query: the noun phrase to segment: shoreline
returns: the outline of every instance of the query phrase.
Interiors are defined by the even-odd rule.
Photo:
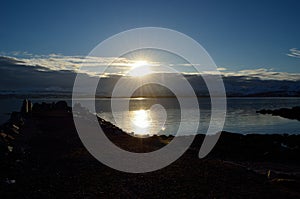
[[[259,115],[256,111],[261,109],[284,108],[290,108],[295,106],[299,106],[299,98],[271,98],[269,106],[269,98],[255,98],[256,100],[249,98],[229,98],[227,104],[228,104],[228,108],[224,130],[230,132],[244,134],[250,134],[254,133],[261,134],[283,134],[281,133],[295,134],[299,133],[300,122],[294,120],[284,119],[280,117],[273,117],[265,115]],[[142,109],[148,109],[151,105],[158,103],[163,104],[167,111],[171,110],[170,114],[174,119],[169,120],[171,125],[173,121],[176,125],[179,124],[179,119],[172,108],[173,100],[171,99],[143,99],[137,98],[132,100],[133,109],[130,111],[140,110],[134,108],[141,106],[138,104],[143,104]],[[9,119],[9,115],[10,110],[14,110],[18,111],[22,100],[20,99],[6,99],[1,101],[1,107],[2,113],[0,117],[0,124],[5,122]],[[103,112],[99,111],[99,116],[104,118],[114,123],[114,120],[111,120],[110,99],[96,99],[97,110],[102,110]],[[209,99],[200,98],[199,103],[200,107],[204,114],[202,114],[200,119],[207,122],[207,114],[209,118]],[[46,102],[48,103],[54,101],[65,100],[70,107],[72,103],[71,100],[58,98],[49,98],[46,99],[42,98],[33,98],[32,101],[39,103]],[[134,131],[132,125],[125,123],[126,124],[121,126],[129,133]],[[173,134],[174,130],[172,126],[169,126],[165,132],[159,132],[162,134]],[[205,127],[204,127],[197,133],[205,133]],[[234,118],[235,117],[240,118],[238,124]],[[91,99],[83,99],[83,101],[89,100]],[[238,111],[243,108],[242,112]],[[174,103],[178,103],[175,100]]]
[[[196,195],[204,197],[228,197],[233,194],[238,197],[285,197],[296,198],[300,196],[298,188],[300,184],[300,135],[265,135],[253,134],[245,135],[226,132],[222,132],[218,143],[208,156],[203,159],[198,159],[198,152],[205,135],[197,135],[194,141],[185,154],[172,164],[167,167],[157,171],[144,174],[126,174],[107,167],[93,158],[82,144],[74,126],[72,113],[64,101],[50,104],[38,105],[29,112],[30,106],[25,107],[25,112],[13,113],[7,129],[0,132],[5,134],[11,148],[0,152],[1,158],[0,171],[0,184],[5,189],[0,189],[0,196],[7,197],[19,197],[23,195],[35,197],[78,197],[78,190],[88,191],[92,196],[105,197],[111,196],[116,197],[149,197],[151,193],[158,197],[191,197]],[[132,137],[114,125],[100,118],[99,123],[110,140],[117,146],[129,151],[140,153],[154,151],[166,145],[172,140],[172,136],[154,136],[147,138]],[[86,183],[87,187],[81,187]]]
[[[35,99],[42,98],[67,100],[67,99],[71,100],[72,98],[72,92],[68,93],[64,92],[46,92],[41,94],[41,92],[33,93],[28,93],[20,94],[17,92],[15,93],[0,93],[0,99],[11,98],[21,99],[28,98]],[[276,95],[272,96],[265,95],[267,96],[257,95],[227,95],[226,98],[235,99],[235,98],[239,99],[243,99],[247,98],[252,99],[258,98],[259,99],[264,98],[268,99],[269,98],[283,98],[281,99],[288,98],[300,98],[300,95],[294,96],[296,95],[286,96],[280,96]],[[176,98],[176,96],[144,96],[140,95],[138,96],[131,96],[130,98],[134,99],[139,98],[147,98],[151,99],[160,98],[162,99],[167,98]],[[114,99],[112,98],[118,99],[127,98],[129,97],[120,97],[102,96],[99,95],[94,98],[99,99]],[[210,96],[204,95],[198,95],[197,98],[210,98]],[[81,99],[88,99],[93,97],[89,96],[82,95]],[[195,96],[180,96],[178,97],[185,98],[190,98]],[[213,97],[217,98],[220,96],[214,96]]]
[[[4,123],[0,125],[0,132],[7,130],[18,134],[19,126],[23,126],[26,120],[29,119],[43,117],[73,117],[72,114],[71,107],[69,107],[65,101],[59,101],[55,103],[60,104],[58,109],[53,111],[49,110],[36,111],[35,113],[22,113],[24,107],[22,107],[20,112],[12,112],[9,119]],[[135,136],[133,132],[127,132],[110,122],[104,119],[97,115],[96,114],[99,124],[103,130],[108,136],[111,134],[121,134],[135,138],[140,139],[144,139],[156,137],[161,137],[171,139],[175,137],[174,135],[157,135]],[[285,133],[277,134],[279,133],[265,134],[254,133],[244,134],[235,132],[221,131],[209,136],[214,136],[218,134],[224,134],[237,136],[244,137],[256,137],[254,136],[263,137],[284,137],[291,136],[300,137],[300,134],[293,134]],[[40,103],[35,103],[40,106],[46,105],[52,107],[56,106],[54,102],[50,103]],[[195,137],[200,137],[204,138],[205,134],[196,134]],[[265,114],[265,109],[257,111],[257,113]],[[85,110],[87,115],[92,113]],[[186,137],[190,135],[182,135],[181,137]],[[23,102],[23,106],[24,106],[25,99]],[[298,107],[296,107],[296,108],[298,112]],[[270,112],[272,110],[266,110]],[[33,106],[32,104],[29,106]]]

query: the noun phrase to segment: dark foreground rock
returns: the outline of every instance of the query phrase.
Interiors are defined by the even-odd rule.
[[[199,159],[198,154],[204,135],[198,135],[189,150],[179,159],[167,167],[157,171],[143,174],[131,174],[117,171],[104,165],[91,156],[82,144],[77,134],[73,121],[73,117],[69,108],[64,108],[64,104],[60,102],[59,109],[55,106],[41,105],[35,113],[34,105],[30,114],[21,116],[15,122],[19,122],[17,133],[9,143],[4,140],[3,147],[12,146],[12,150],[5,149],[2,153],[0,165],[0,198],[149,198],[299,198],[300,162],[299,151],[300,135],[243,135],[223,132],[216,146],[210,154],[205,159]],[[114,125],[99,118],[99,122],[108,137],[119,147],[135,152],[145,152],[159,149],[172,140],[172,136],[155,136],[148,138],[137,138],[130,136]],[[9,130],[14,123],[10,123],[8,129],[1,127],[4,134],[13,135],[13,130]]]
[[[289,119],[295,119],[300,121],[300,107],[292,107],[291,109],[287,108],[276,109],[274,110],[264,109],[257,111],[257,113],[266,114],[270,114],[276,116],[280,116]]]

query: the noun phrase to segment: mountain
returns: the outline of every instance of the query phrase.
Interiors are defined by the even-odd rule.
[[[0,93],[2,96],[11,95],[22,95],[26,94],[37,95],[49,95],[54,93],[58,93],[64,95],[70,95],[72,91],[74,81],[76,77],[76,73],[74,71],[66,70],[51,70],[48,68],[41,66],[30,66],[16,59],[7,57],[0,57],[0,72],[1,76],[0,81]],[[231,75],[223,75],[222,77],[226,91],[227,96],[250,97],[280,97],[284,96],[293,97],[300,97],[300,80],[264,79],[248,75],[241,76]],[[180,78],[184,77],[193,88],[197,96],[209,96],[209,94],[205,83],[201,75],[188,75],[181,76],[169,73],[163,74],[155,73],[144,78],[160,78],[167,82],[175,82]],[[109,75],[100,79],[97,91],[97,95],[103,97],[110,97],[115,85],[120,78],[124,78],[126,83],[129,85],[133,85],[137,84],[137,77],[126,77],[119,75]],[[170,97],[175,95],[170,90],[162,86],[152,84],[143,86],[134,93],[134,96],[156,97],[154,96]],[[91,77],[86,74],[83,75],[88,79],[94,80],[98,77]],[[190,95],[182,87],[182,96]],[[206,78],[214,77],[212,75],[206,74]],[[172,86],[179,87],[182,85],[176,85],[176,83]]]

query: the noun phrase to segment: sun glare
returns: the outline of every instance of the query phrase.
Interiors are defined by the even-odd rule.
[[[144,136],[149,135],[150,131],[150,127],[151,121],[149,110],[135,110],[137,111],[132,111],[131,114],[132,127],[135,135],[140,136]]]
[[[154,126],[154,129],[153,126],[153,121],[155,121],[158,119],[161,121],[160,119],[162,119],[160,116],[156,115],[158,113],[154,111],[152,114],[150,109],[148,110],[141,109],[139,110],[130,111],[130,113],[129,117],[131,122],[130,122],[132,130],[133,133],[139,137],[146,137],[151,136],[155,134],[160,131],[165,131],[166,129],[166,127],[164,125],[165,122],[163,122],[161,127],[160,128],[156,128],[160,126],[160,121],[155,124],[159,126]],[[154,116],[154,120],[152,119]]]
[[[136,110],[138,111],[133,111],[133,117],[132,121],[134,125],[141,128],[145,128],[149,127],[151,119],[150,118],[149,114],[147,110]]]
[[[148,61],[144,60],[138,60],[133,63],[133,67],[138,67],[142,66],[149,65]]]
[[[129,72],[127,73],[131,76],[139,77],[147,75],[153,73],[152,69],[151,71],[151,66],[148,61],[144,60],[138,60],[133,63],[131,68]]]

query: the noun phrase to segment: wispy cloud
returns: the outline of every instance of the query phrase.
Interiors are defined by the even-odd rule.
[[[287,55],[291,57],[298,58],[300,58],[300,50],[299,50],[296,48],[292,48],[288,51],[290,51]]]
[[[226,71],[228,69],[223,67],[218,67],[217,70],[220,71]]]
[[[102,76],[106,74],[118,74],[120,75],[126,73],[134,64],[134,60],[124,58],[108,57],[100,57],[78,56],[66,56],[58,54],[42,55],[33,55],[28,53],[20,52],[14,52],[10,54],[4,56],[11,60],[15,60],[16,64],[37,67],[35,66],[39,66],[38,71],[45,71],[49,70],[54,71],[72,71],[78,73],[86,73],[92,76]]]
[[[82,64],[82,60],[87,58],[79,56],[65,56],[53,54],[48,56],[37,56],[29,58],[20,58],[0,57],[0,93],[15,92],[15,93],[26,92],[54,91],[65,92],[71,92],[76,75],[75,70]],[[203,71],[201,75],[207,75],[208,79],[212,75],[222,73],[226,91],[229,95],[238,96],[259,93],[273,92],[290,93],[300,93],[300,74],[294,73],[279,72],[264,68],[235,71],[226,70],[222,69],[218,71]],[[105,58],[95,58],[91,57],[85,60],[84,66],[92,68],[97,67],[98,61],[104,64],[115,60],[113,68],[123,69],[124,72],[132,63],[132,60],[125,59]],[[115,84],[123,74],[118,74],[116,69],[115,73],[105,73],[101,75],[109,78],[101,78],[101,86],[97,91],[99,95],[110,96]],[[185,78],[189,81],[197,94],[202,95],[207,95],[206,85],[199,73],[188,72],[183,74]],[[167,74],[153,74],[154,78],[163,77],[164,79],[181,78],[177,74],[169,73]],[[86,72],[81,69],[77,69],[85,75],[93,76],[88,78],[96,79],[97,74],[90,69]],[[128,76],[125,78],[128,83],[136,84],[136,77]],[[157,68],[159,65],[164,63],[156,63]],[[83,85],[83,87],[88,88],[89,85]]]
[[[123,57],[102,57],[80,56],[65,56],[60,54],[40,55],[33,55],[26,52],[14,52],[5,56],[18,61],[21,64],[29,66],[39,66],[44,67],[37,69],[41,71],[44,70],[60,71],[65,70],[72,71],[78,73],[86,73],[92,76],[115,75],[123,75],[127,74],[129,70],[136,66],[138,60],[135,60]],[[171,73],[175,71],[168,69],[172,68],[180,73],[192,73],[196,72],[194,68],[196,66],[202,66],[199,64],[177,63],[157,62],[151,61],[147,61],[147,65],[151,66],[152,71],[155,73]],[[226,70],[226,68],[218,68],[218,70],[222,71]]]
[[[85,72],[91,74],[100,73],[110,64],[120,70],[124,67],[129,64],[128,60],[124,58],[104,57],[96,57],[74,56],[65,56],[57,54],[51,54],[46,56],[32,56],[28,58],[19,58],[18,60],[22,61],[25,65],[34,66],[42,66],[48,69],[56,71],[67,70],[77,72]]]
[[[60,54],[40,55],[35,55],[25,52],[14,52],[15,55],[5,56],[15,63],[17,65],[31,66],[34,67],[36,71],[69,71],[79,73],[85,73],[91,76],[95,76],[108,77],[112,75],[125,75],[136,64],[136,60],[126,58],[106,57],[97,57],[75,56],[65,56]],[[234,76],[237,77],[245,77],[246,79],[257,78],[264,80],[289,80],[296,81],[300,80],[300,73],[291,73],[274,71],[273,69],[263,68],[245,70],[235,71],[231,71],[227,68],[219,67],[217,71],[203,71],[201,74],[209,75],[220,74],[226,77]],[[191,75],[200,74],[191,68],[198,64],[155,62],[150,62],[147,64],[151,65],[153,72],[158,73],[170,72],[171,71],[165,70],[163,66],[168,66],[173,68],[186,75]],[[294,48],[290,52],[289,56],[297,57],[300,58],[300,51]],[[19,57],[18,55],[23,55]]]
[[[260,69],[242,70],[234,72],[223,72],[222,74],[225,76],[242,76],[248,78],[258,78],[262,80],[289,80],[296,81],[300,80],[300,74],[298,73],[293,73],[281,72],[273,71],[273,69],[259,68]]]

